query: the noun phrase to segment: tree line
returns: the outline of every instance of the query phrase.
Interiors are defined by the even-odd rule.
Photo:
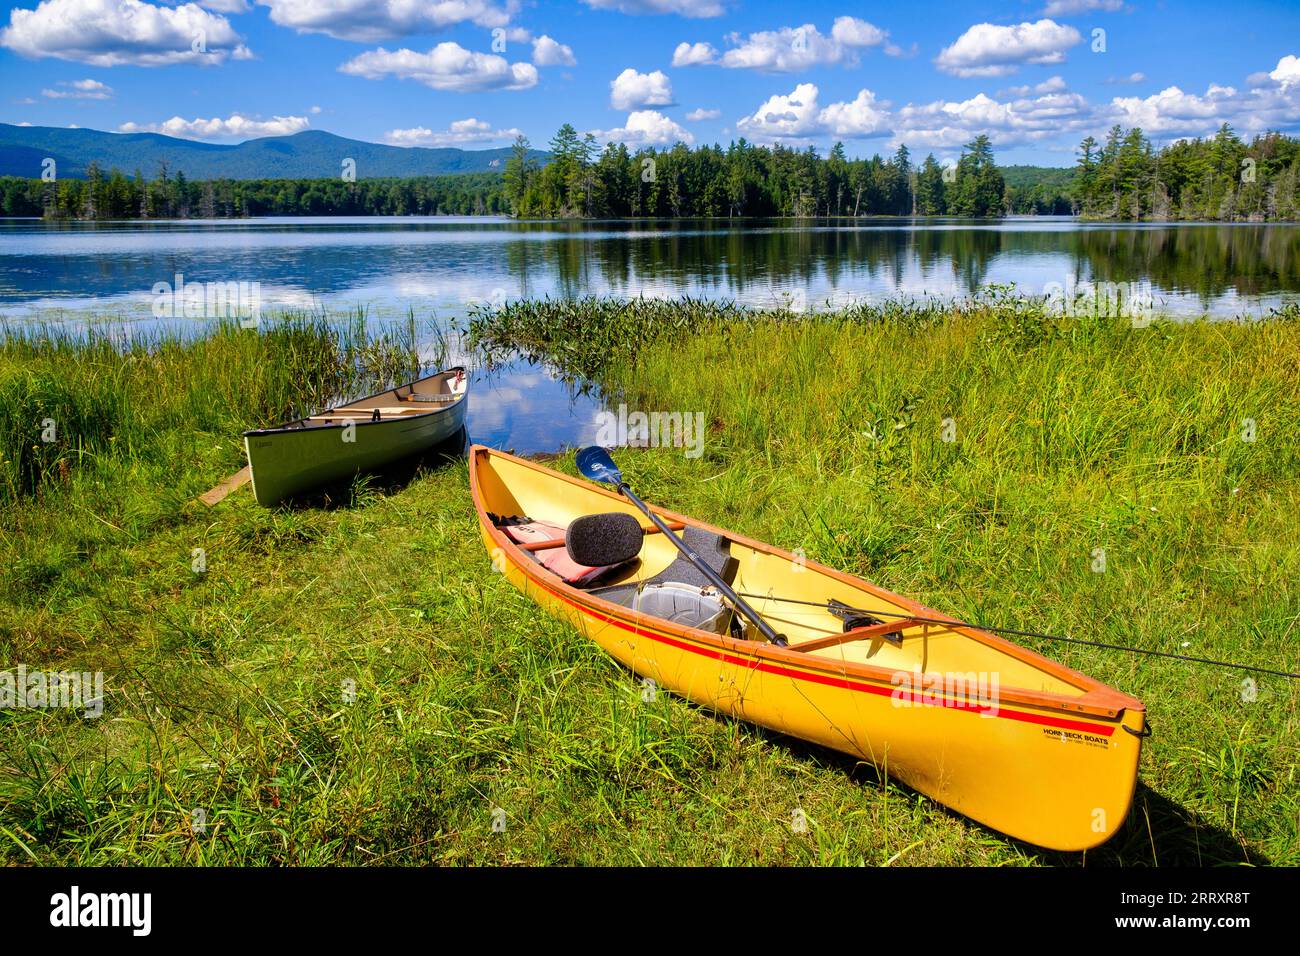
[[[945,170],[931,154],[918,166],[905,145],[888,158],[848,159],[842,143],[836,143],[824,159],[812,148],[764,147],[739,139],[725,148],[715,145],[691,149],[681,142],[669,148],[642,147],[632,152],[624,143],[611,143],[600,149],[592,135],[581,136],[566,122],[548,144],[552,160],[543,166],[530,157],[527,137],[517,137],[505,167],[504,184],[511,212],[521,218],[719,217],[917,215],[1000,216],[1003,212],[1004,186],[987,136],[981,135],[966,147],[958,163]]]
[[[1004,185],[987,136],[979,136],[967,146],[957,164],[945,168],[931,155],[917,166],[904,145],[888,158],[850,159],[838,142],[823,159],[813,148],[761,147],[740,139],[724,149],[719,146],[630,149],[620,142],[598,150],[592,135],[582,137],[566,123],[551,142],[551,162],[538,164],[525,137],[518,138],[504,172],[395,179],[292,179],[191,181],[161,165],[152,180],[137,172],[130,178],[115,168],[106,174],[92,162],[84,179],[44,180],[0,177],[0,215],[71,219],[234,218],[249,216],[507,214],[521,218],[738,217],[909,215],[1001,216],[1004,212]]]
[[[341,178],[192,181],[161,164],[152,179],[89,165],[85,179],[42,180],[0,176],[0,215],[72,219],[233,218],[257,216],[506,215],[524,218],[937,216],[992,217],[1008,214],[1079,215],[1092,219],[1258,221],[1300,218],[1300,140],[1269,132],[1246,143],[1226,124],[1211,138],[1181,140],[1157,149],[1140,129],[1111,128],[1103,144],[1090,136],[1081,144],[1075,169],[998,168],[988,136],[981,135],[965,146],[957,163],[944,168],[931,154],[918,164],[904,145],[888,157],[850,159],[839,142],[823,158],[815,149],[755,145],[742,138],[726,146],[638,148],[615,142],[602,147],[566,123],[550,142],[551,160],[543,165],[533,157],[526,137],[517,138],[503,172],[347,181]]]
[[[149,181],[138,171],[131,178],[115,169],[106,174],[92,161],[84,179],[45,180],[0,176],[0,215],[44,217],[48,219],[95,220],[194,218],[236,218],[261,216],[500,215],[508,212],[500,173],[476,173],[421,177],[345,180],[341,178],[189,181],[181,171],[171,175],[163,164]]]
[[[1245,221],[1288,220],[1300,219],[1300,140],[1273,133],[1258,135],[1248,145],[1225,122],[1213,137],[1179,140],[1157,150],[1139,127],[1125,131],[1118,125],[1111,128],[1103,144],[1090,136],[1080,144],[1073,194],[1080,214],[1086,218],[1126,220],[1190,220]]]

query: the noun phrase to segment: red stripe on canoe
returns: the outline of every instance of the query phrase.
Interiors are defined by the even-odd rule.
[[[894,697],[898,689],[857,682],[846,678],[806,672],[759,660],[732,655],[724,650],[704,648],[652,630],[643,629],[574,601],[542,582],[537,582],[544,590],[580,612],[640,636],[695,654],[716,659],[731,664],[791,678],[859,692]],[[953,702],[937,705],[919,698],[913,692],[901,692],[907,694],[913,702],[923,706],[940,706],[951,709],[1047,726],[1060,729],[1095,734],[1109,738],[1114,733],[1115,727],[997,708],[992,714],[986,705]]]

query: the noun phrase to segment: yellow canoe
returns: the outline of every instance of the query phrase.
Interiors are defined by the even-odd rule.
[[[1132,800],[1146,719],[1142,702],[996,635],[956,624],[909,623],[909,618],[952,619],[872,584],[765,544],[653,506],[653,510],[701,552],[729,553],[728,583],[746,599],[790,644],[783,648],[732,628],[719,633],[635,611],[638,593],[677,574],[683,564],[675,547],[662,534],[646,533],[637,560],[618,567],[596,587],[574,586],[540,562],[538,544],[518,543],[501,519],[516,516],[563,529],[582,516],[619,511],[647,522],[631,504],[614,492],[502,452],[475,445],[470,454],[470,482],[484,542],[498,570],[545,609],[568,620],[633,672],[699,704],[795,737],[853,755],[961,814],[1017,839],[1055,850],[1082,850],[1105,842],[1124,821]],[[831,600],[878,614],[887,624],[846,623],[823,606]]]

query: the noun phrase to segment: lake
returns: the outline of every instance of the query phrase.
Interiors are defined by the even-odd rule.
[[[1158,311],[1187,317],[1257,315],[1300,299],[1300,224],[1096,224],[1055,217],[1016,218],[998,221],[869,219],[804,221],[544,222],[441,218],[329,218],[52,224],[0,219],[0,316],[12,320],[152,322],[153,286],[160,282],[257,282],[262,310],[286,307],[338,310],[362,307],[380,321],[407,313],[453,322],[475,301],[591,294],[729,299],[757,307],[787,305],[807,309],[892,298],[962,298],[990,285],[1014,285],[1029,294],[1091,282],[1135,283],[1150,291]],[[598,400],[577,394],[543,370],[520,361],[490,374],[478,372],[469,426],[474,439],[529,454],[591,439]]]

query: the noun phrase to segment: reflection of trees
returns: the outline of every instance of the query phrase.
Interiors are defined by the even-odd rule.
[[[0,298],[7,300],[52,294],[97,296],[146,291],[181,271],[188,281],[260,280],[264,285],[300,288],[312,294],[344,296],[357,289],[383,288],[397,276],[422,278],[434,296],[500,287],[512,298],[601,293],[636,295],[649,286],[672,293],[755,299],[780,288],[808,288],[812,305],[822,286],[855,293],[974,292],[991,281],[1150,281],[1158,290],[1213,298],[1234,290],[1247,297],[1300,290],[1300,229],[1293,225],[1080,226],[1074,223],[993,226],[950,220],[859,219],[809,222],[747,221],[732,228],[724,221],[310,223],[305,225],[231,224],[216,228],[154,224],[147,227],[76,227],[74,240],[94,247],[79,254],[63,254],[57,242],[32,251],[20,247],[0,261]],[[138,244],[116,242],[118,232],[147,238]]]
[[[929,273],[949,270],[964,290],[973,292],[985,283],[990,264],[1017,235],[986,229],[914,229],[899,220],[857,221],[852,227],[829,221],[806,228],[789,228],[780,222],[750,222],[732,229],[713,223],[579,223],[566,226],[573,234],[541,243],[520,239],[529,251],[509,256],[512,263],[550,272],[563,294],[584,293],[607,288],[619,294],[637,294],[636,285],[653,281],[686,292],[696,289],[743,296],[750,290],[811,285],[823,279],[834,287],[860,279],[900,287],[919,267]]]
[[[1069,233],[1068,249],[1078,262],[1086,262],[1095,281],[1150,281],[1154,286],[1171,291],[1192,292],[1209,299],[1234,290],[1245,297],[1295,290],[1300,286],[1300,229],[1287,225],[1192,225],[1133,229],[1090,229]]]

